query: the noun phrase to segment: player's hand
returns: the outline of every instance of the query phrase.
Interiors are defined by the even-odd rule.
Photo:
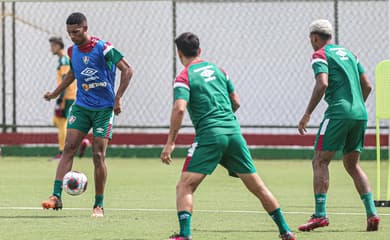
[[[117,97],[115,97],[114,106],[114,113],[115,115],[119,115],[122,111],[122,109],[121,98]]]
[[[43,97],[44,97],[45,100],[50,101],[50,100],[55,98],[58,97],[54,94],[53,93],[53,92],[46,92]]]
[[[300,134],[301,135],[305,135],[305,134],[307,131],[306,127],[308,122],[309,122],[310,118],[310,114],[305,113],[301,119],[299,123],[298,130]]]
[[[164,163],[168,165],[172,163],[172,160],[171,155],[175,147],[175,144],[166,144],[164,148],[161,153],[160,157],[163,163]]]

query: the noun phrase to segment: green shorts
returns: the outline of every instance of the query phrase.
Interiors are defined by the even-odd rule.
[[[70,109],[74,102],[74,100],[66,99],[65,102],[64,113],[64,117],[67,118],[69,117],[70,113]]]
[[[245,140],[241,134],[232,134],[230,135],[220,135],[209,137],[196,137],[195,142],[189,150],[186,160],[183,167],[183,172],[193,172],[210,175],[214,171],[218,164],[220,164],[228,170],[230,176],[238,177],[236,174],[246,174],[255,173],[256,169]]]
[[[342,150],[344,155],[345,154],[355,151],[360,152],[363,150],[364,142],[364,138],[367,124],[367,120],[354,120],[328,119],[324,119],[321,124],[316,137],[315,150],[320,151],[335,151]]]
[[[76,129],[86,134],[88,133],[91,128],[93,128],[93,136],[98,137],[110,139],[112,138],[112,130],[114,119],[114,114],[112,108],[109,108],[101,110],[91,110],[81,107],[77,105],[73,105],[70,110],[70,115],[69,113],[67,128]]]

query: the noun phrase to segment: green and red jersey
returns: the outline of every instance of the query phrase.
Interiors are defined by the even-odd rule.
[[[233,134],[240,133],[240,127],[233,110],[229,95],[234,92],[234,88],[227,74],[221,69],[214,64],[201,60],[197,60],[186,66],[184,70],[176,77],[174,84],[174,100],[183,99],[188,102],[187,109],[196,131],[196,136],[214,136],[224,134]]]
[[[312,56],[312,67],[315,75],[322,73],[328,73],[328,87],[325,93],[325,100],[328,104],[328,107],[325,113],[324,119],[345,119],[366,120],[368,118],[360,83],[360,74],[363,74],[365,71],[356,56],[349,50],[341,46],[333,44],[328,44],[314,53]]]

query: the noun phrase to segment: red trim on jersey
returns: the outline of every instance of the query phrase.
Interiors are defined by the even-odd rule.
[[[186,172],[188,169],[189,164],[192,158],[192,156],[187,156],[184,164],[182,170],[182,172]]]
[[[178,74],[174,82],[177,83],[182,83],[188,86],[189,88],[189,81],[188,74],[188,70],[191,65],[199,63],[205,61],[201,59],[198,59],[186,65],[184,69]]]
[[[320,49],[313,53],[312,57],[312,61],[314,59],[322,59],[326,61],[327,61],[327,57],[326,56],[324,47]]]
[[[78,46],[79,51],[83,52],[84,53],[90,52],[96,45],[99,40],[99,38],[91,36],[87,43],[81,46]]]
[[[71,60],[72,54],[72,46],[68,48],[67,52],[70,60]]]

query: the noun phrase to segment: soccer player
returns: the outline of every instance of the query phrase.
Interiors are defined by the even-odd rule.
[[[54,113],[53,122],[54,126],[58,128],[58,135],[59,153],[50,160],[60,160],[62,156],[65,144],[66,132],[67,118],[69,114],[69,110],[71,106],[74,102],[76,95],[76,82],[72,82],[59,96],[56,101],[56,104]],[[57,70],[57,86],[59,86],[64,78],[66,74],[70,69],[70,65],[69,58],[66,53],[64,49],[64,43],[61,37],[51,37],[49,40],[51,52],[59,58]],[[79,157],[82,157],[84,154],[86,149],[90,144],[89,140],[86,137],[82,142],[79,149]]]
[[[312,56],[312,66],[316,82],[310,101],[302,118],[299,123],[299,134],[304,135],[306,131],[306,127],[312,113],[324,95],[328,106],[316,137],[314,158],[312,163],[314,175],[313,179],[315,203],[315,212],[306,224],[299,226],[299,231],[310,231],[316,228],[328,226],[329,222],[326,211],[327,192],[329,187],[329,173],[328,166],[336,151],[342,150],[344,155],[343,163],[346,170],[352,178],[365,207],[367,216],[367,231],[377,231],[380,220],[377,214],[368,178],[359,165],[360,153],[363,149],[364,137],[368,118],[366,109],[365,102],[372,88],[364,69],[355,55],[349,50],[341,46],[331,43],[332,35],[332,26],[329,21],[320,19],[310,23],[310,36],[311,44],[315,52]]]
[[[63,155],[58,165],[54,185],[53,193],[48,200],[42,202],[43,208],[47,209],[51,208],[57,210],[62,208],[61,194],[62,192],[62,180],[65,174],[72,169],[73,159],[75,153],[82,140],[92,127],[93,131],[93,142],[92,146],[94,167],[95,189],[96,193],[92,216],[99,217],[103,217],[104,213],[104,193],[107,171],[105,160],[106,149],[109,140],[112,136],[112,131],[114,116],[120,114],[122,110],[121,101],[122,97],[130,82],[133,71],[129,64],[122,54],[108,42],[99,39],[88,34],[88,27],[87,20],[84,14],[76,12],[71,14],[66,21],[66,25],[67,31],[74,45],[68,49],[71,69],[65,76],[62,82],[53,92],[49,92],[44,95],[45,100],[54,99],[77,78],[77,94],[75,103],[71,107],[68,120],[66,141]],[[121,72],[120,84],[115,94],[114,90],[116,69],[117,67]]]
[[[176,188],[178,217],[180,228],[180,233],[169,238],[171,240],[187,240],[192,239],[190,226],[193,206],[193,195],[196,189],[205,177],[213,172],[219,163],[226,168],[231,176],[239,177],[250,191],[259,199],[263,206],[278,226],[281,239],[288,240],[296,239],[286,222],[277,201],[257,174],[252,158],[241,132],[239,124],[234,113],[240,106],[239,98],[228,75],[214,64],[200,59],[199,39],[195,34],[187,32],[182,34],[175,39],[179,57],[185,68],[177,77],[174,82],[174,103],[171,116],[170,128],[167,142],[161,154],[161,159],[166,165],[172,162],[171,155],[175,146],[175,141],[182,123],[184,114],[187,107],[196,132],[195,142],[190,149],[183,168],[181,176]]]

